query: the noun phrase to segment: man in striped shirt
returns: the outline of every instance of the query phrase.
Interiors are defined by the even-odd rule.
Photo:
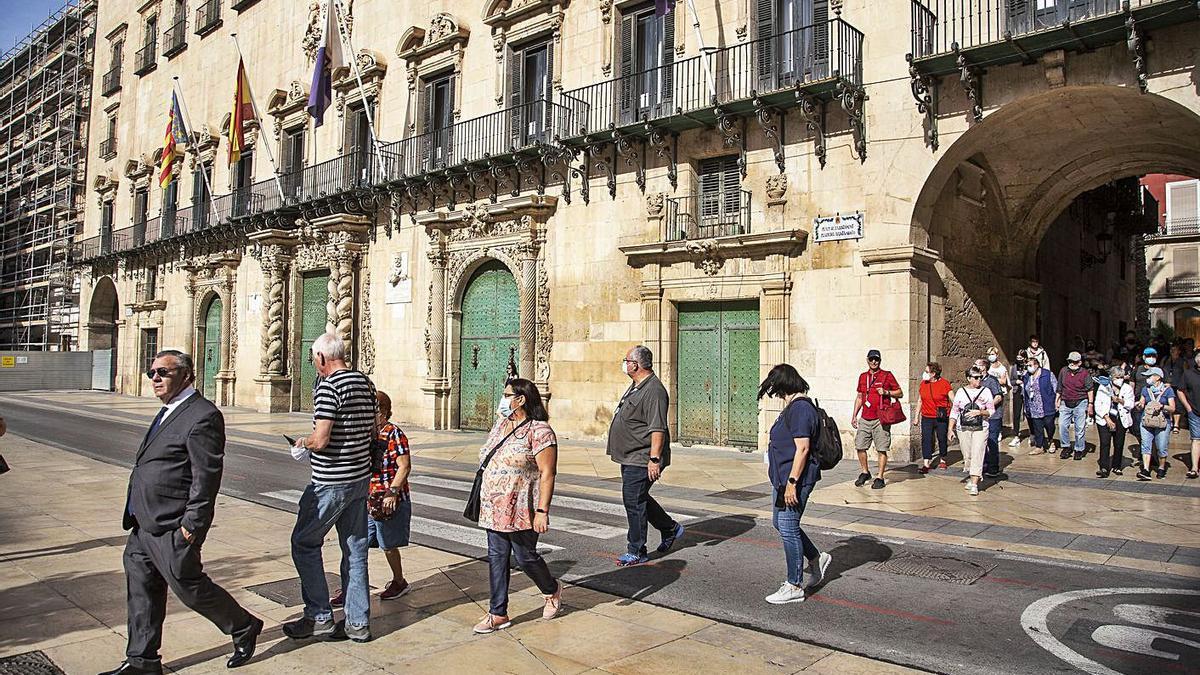
[[[292,557],[300,578],[305,609],[303,617],[282,626],[285,634],[294,639],[335,637],[336,632],[321,551],[325,535],[335,526],[343,555],[340,570],[345,602],[345,633],[352,641],[363,642],[370,640],[369,609],[367,518],[366,502],[371,475],[371,445],[375,436],[376,392],[373,383],[362,373],[347,366],[345,343],[334,334],[325,333],[312,344],[312,360],[321,379],[314,389],[314,432],[297,440],[296,445],[309,451],[313,476],[299,503],[299,510],[291,541]]]

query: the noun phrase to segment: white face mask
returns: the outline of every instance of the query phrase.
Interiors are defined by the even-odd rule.
[[[512,405],[513,396],[506,396],[508,395],[502,397],[502,398],[498,405],[497,412],[501,417],[507,418],[511,418],[514,412]]]
[[[1080,364],[1070,364],[1069,363],[1068,368],[1073,371],[1076,371],[1080,369]]]
[[[1149,357],[1145,357],[1144,362],[1148,365],[1152,365],[1156,364],[1157,360],[1157,358],[1152,356],[1147,356]]]
[[[1026,367],[1027,372],[1031,374],[1036,372],[1037,370],[1037,366],[1035,365],[1030,365]]]
[[[930,372],[927,371],[922,373],[922,377],[923,381],[931,381],[933,376]]]
[[[1122,379],[1114,379],[1113,378],[1112,383],[1115,387],[1119,388],[1124,384],[1124,380]]]
[[[621,370],[623,374],[623,375],[628,376],[629,374],[628,368],[629,364],[627,362],[623,361],[621,363]]]
[[[987,358],[989,362],[993,363],[997,361],[998,357],[998,356],[994,354],[990,354]]]

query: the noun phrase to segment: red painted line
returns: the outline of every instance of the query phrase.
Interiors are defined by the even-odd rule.
[[[999,583],[1017,585],[1055,591],[1061,590],[1056,586],[1008,578],[989,576],[984,576],[983,580]]]
[[[822,594],[809,596],[809,600],[845,607],[916,621],[946,626],[954,625],[954,622],[942,619],[903,611],[855,602],[843,599],[830,597]]]

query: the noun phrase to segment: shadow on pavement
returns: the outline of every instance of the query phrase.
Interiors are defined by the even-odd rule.
[[[842,542],[836,547],[828,551],[832,559],[820,588],[835,580],[840,578],[849,571],[867,564],[886,561],[893,556],[893,548],[870,536],[854,536]]]

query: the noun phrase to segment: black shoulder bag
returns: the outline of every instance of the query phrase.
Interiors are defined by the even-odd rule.
[[[481,503],[481,488],[485,470],[495,454],[500,448],[516,431],[532,421],[528,418],[520,424],[515,426],[486,456],[478,469],[463,513],[464,517],[472,522],[478,523],[480,517]]]

